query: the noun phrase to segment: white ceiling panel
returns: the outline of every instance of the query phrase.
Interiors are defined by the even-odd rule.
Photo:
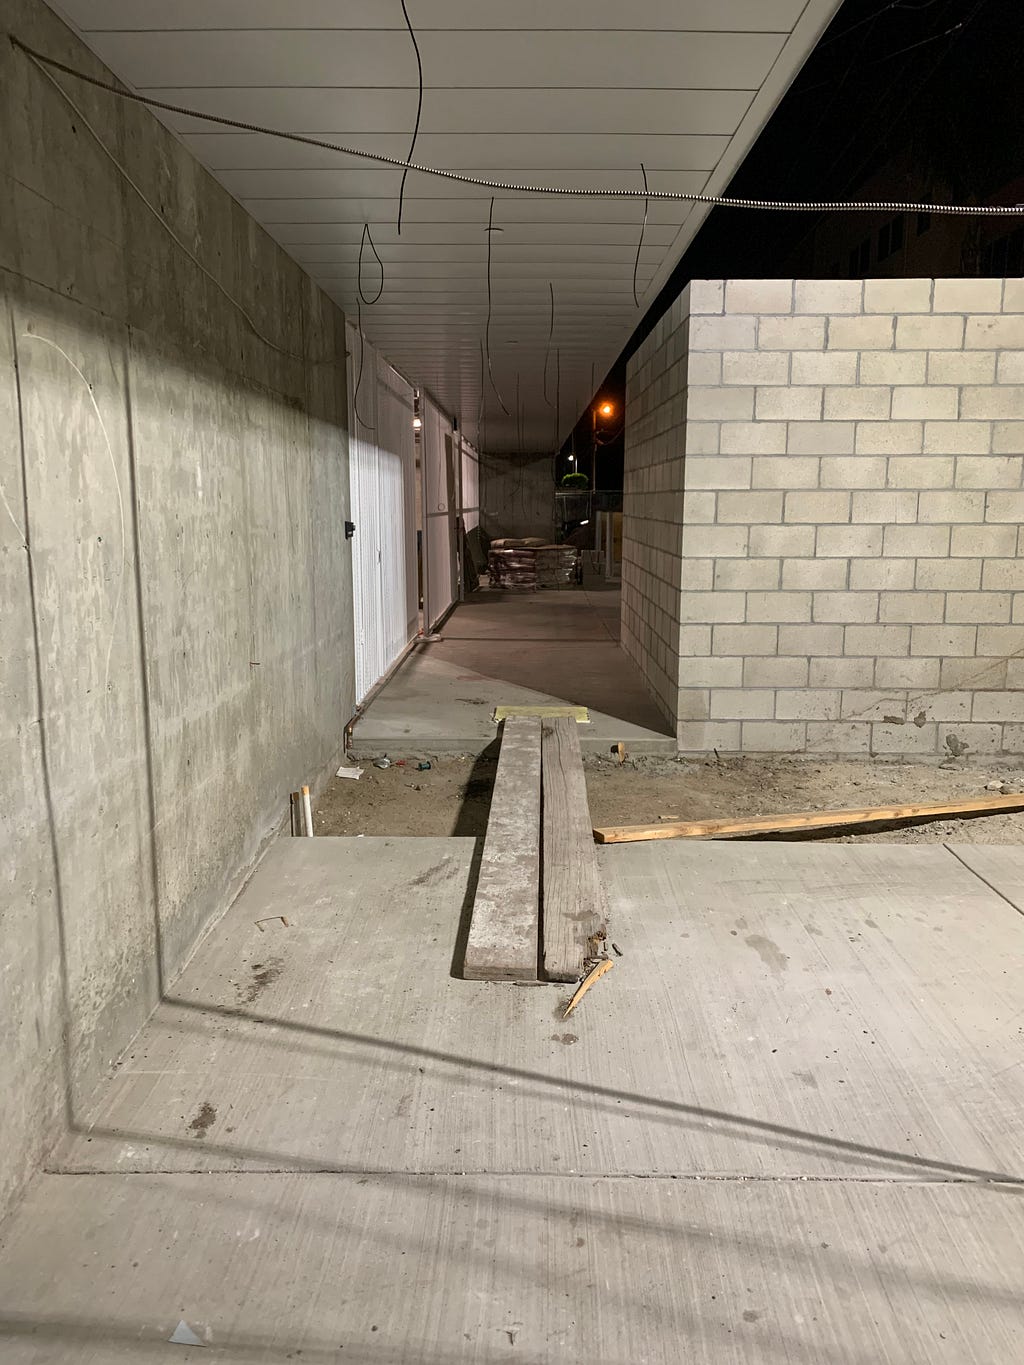
[[[186,114],[157,113],[189,148],[348,313],[357,311],[359,243],[367,223],[385,267],[380,301],[361,310],[365,334],[415,383],[426,387],[487,452],[549,449],[567,433],[705,218],[707,209],[680,201],[650,202],[633,286],[645,206],[641,199],[523,194],[507,183],[641,190],[643,163],[651,189],[720,194],[837,8],[840,0],[565,0],[406,0],[423,62],[423,109],[415,161],[497,182],[492,233],[486,232],[492,190],[411,171],[406,178],[402,233],[396,230],[401,169],[257,132],[222,129]],[[309,136],[402,160],[408,153],[417,104],[417,61],[398,0],[54,0],[53,4],[126,84],[151,96],[218,116]],[[371,298],[381,284],[381,267],[366,250],[362,286]],[[485,331],[490,341],[489,366],[480,359]],[[490,239],[490,326],[486,278]]]
[[[514,130],[526,134],[582,134],[605,137],[612,134],[643,134],[654,139],[679,132],[695,135],[732,134],[751,103],[755,90],[528,89],[493,88],[424,89],[422,121],[424,137],[439,133],[454,133],[469,137],[485,137]],[[305,134],[324,129],[345,129],[354,141],[364,134],[401,134],[405,156],[417,106],[417,92],[414,88],[356,89],[335,86],[314,89],[258,86],[238,89],[182,88],[140,91],[168,102],[237,120]],[[211,125],[186,115],[161,114],[176,132],[209,132]]]
[[[515,169],[518,178],[531,178],[551,169],[594,170],[621,176],[625,168],[642,184],[638,165],[645,161],[649,174],[684,169],[706,170],[717,164],[730,139],[723,135],[662,134],[656,138],[639,134],[561,134],[555,139],[548,133],[518,133],[496,134],[422,134],[417,142],[416,161],[427,165],[458,168],[483,177]],[[337,169],[341,161],[345,170],[369,169],[361,159],[340,157],[337,152],[263,135],[239,133],[182,134],[182,139],[206,165],[217,172],[256,169]],[[409,151],[409,134],[359,134],[335,130],[313,132],[313,137],[403,161]]]
[[[561,88],[565,87],[757,89],[779,53],[785,38],[775,33],[567,32],[478,31],[461,32],[455,42],[449,32],[427,32],[418,36],[426,87],[475,88],[506,84],[513,71],[518,88]],[[259,85],[377,87],[407,87],[418,78],[415,57],[407,33],[397,30],[291,30],[285,35],[278,31],[176,31],[91,34],[91,46],[112,69],[137,73],[132,83],[150,88]]]
[[[417,31],[508,30],[545,31],[550,30],[621,29],[627,19],[631,30],[762,31],[788,34],[803,10],[803,0],[648,0],[625,13],[617,0],[510,0],[409,0],[410,15]],[[400,5],[386,0],[289,0],[286,10],[278,0],[142,0],[60,0],[55,6],[83,30],[162,31],[180,29],[404,29]]]

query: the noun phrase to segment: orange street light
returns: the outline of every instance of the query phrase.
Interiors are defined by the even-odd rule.
[[[606,401],[600,405],[598,410],[601,416],[606,417],[611,417],[615,411],[614,405],[611,403]]]

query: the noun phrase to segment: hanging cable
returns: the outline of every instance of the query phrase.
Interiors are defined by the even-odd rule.
[[[787,201],[726,196],[671,190],[640,190],[633,188],[584,188],[554,185],[539,185],[487,179],[367,151],[321,139],[215,115],[186,106],[175,105],[117,87],[38,52],[12,37],[10,42],[34,59],[120,98],[214,124],[275,137],[361,159],[410,170],[460,184],[470,185],[506,194],[515,193],[580,198],[671,201],[760,211],[801,212],[926,213],[972,217],[1024,217],[1024,203],[1013,205],[958,205],[908,201],[843,202],[839,201]]]
[[[397,234],[401,236],[405,185],[418,136],[423,105],[424,85],[422,61],[417,39],[406,8],[406,0],[401,0],[401,7],[416,56],[418,72],[418,96],[416,117],[406,165],[403,171],[400,187],[397,222]]]
[[[353,396],[353,411],[356,421],[371,433],[376,431],[375,426],[368,424],[360,417],[358,409],[358,400],[361,387],[364,367],[365,341],[362,328],[361,310],[363,305],[372,306],[379,300],[384,290],[385,282],[385,267],[373,242],[368,221],[364,221],[357,262],[357,328],[359,336],[359,361],[357,378]],[[363,287],[363,269],[364,249],[367,241],[377,260],[381,273],[380,287],[372,298],[368,297]]]
[[[493,306],[491,273],[492,253],[492,237],[495,230],[493,223],[494,195],[490,200],[488,223],[486,230],[487,239],[486,276],[487,298],[487,311],[485,327],[485,349],[488,373],[493,390],[505,415],[511,417],[511,414],[505,404],[494,380],[491,361],[490,342],[490,330]]]
[[[548,397],[547,386],[550,351],[554,328],[554,316],[555,308],[553,283],[549,281],[550,307],[550,313],[549,330],[545,352],[542,382],[542,390],[544,402],[550,407],[551,403]]]
[[[640,308],[640,301],[637,291],[637,278],[647,223],[649,206],[649,198],[645,197],[644,204],[644,212],[634,265],[632,287],[635,306]],[[641,162],[645,193],[649,188],[645,165]]]
[[[357,271],[357,290],[362,303],[370,307],[377,302],[383,294],[385,282],[385,267],[373,242],[368,223],[364,221],[358,256]],[[379,265],[381,274],[380,285],[376,294],[373,298],[368,298],[363,289],[362,276],[364,246],[368,242]]]
[[[203,263],[176,232],[107,145],[81,109],[58,81],[47,71],[42,63],[54,64],[11,37],[12,44],[22,49],[47,81],[51,84],[87,131],[102,152],[169,236],[201,273],[240,315],[255,337],[270,349],[286,357],[308,364],[337,364],[337,356],[317,360],[293,351],[276,343],[261,330],[249,312]],[[70,74],[78,74],[71,68],[62,68]]]
[[[358,399],[363,377],[365,344],[362,328],[361,310],[362,304],[360,295],[357,294],[356,304],[357,308],[357,328],[359,339],[359,360],[357,378],[353,396],[353,412],[356,422],[369,432],[376,432],[375,426],[365,422],[359,415],[358,406]]]

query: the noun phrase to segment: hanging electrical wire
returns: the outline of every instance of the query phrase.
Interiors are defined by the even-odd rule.
[[[401,236],[405,186],[418,136],[422,112],[424,89],[423,66],[417,39],[406,8],[406,0],[401,0],[401,7],[416,56],[418,72],[418,98],[415,122],[408,155],[401,179],[398,207],[397,226],[397,234]]]
[[[63,87],[45,68],[44,63],[52,64],[47,58],[35,53],[12,37],[11,41],[14,46],[21,48],[88,132],[97,146],[172,240],[199,271],[240,315],[255,337],[271,350],[288,358],[308,364],[337,364],[338,357],[332,356],[319,359],[306,356],[276,343],[261,330],[248,310],[215,276],[175,231],[161,211],[155,206],[118,158],[110,149],[79,106]],[[64,68],[70,74],[77,75],[73,68]]]
[[[485,350],[488,375],[494,392],[505,415],[511,418],[511,414],[505,404],[495,382],[492,369],[490,345],[490,333],[493,305],[491,270],[492,260],[492,235],[497,230],[493,224],[493,213],[495,198],[491,195],[487,229],[486,281],[487,295],[487,310],[485,328]]]
[[[375,426],[368,423],[360,416],[358,406],[359,395],[363,376],[365,349],[365,342],[362,327],[361,310],[362,306],[361,298],[357,293],[357,331],[359,339],[359,358],[357,378],[353,394],[353,411],[356,422],[370,432],[375,432]]]
[[[800,212],[926,213],[972,217],[1024,217],[1024,203],[1009,205],[959,205],[909,201],[788,201],[726,196],[684,191],[619,188],[576,187],[499,181],[391,157],[322,139],[212,114],[186,106],[176,105],[118,87],[40,53],[12,37],[10,42],[33,59],[120,98],[210,123],[279,138],[384,165],[410,170],[456,183],[474,186],[506,194],[519,193],[557,197],[670,201],[759,211]]]
[[[649,198],[645,197],[643,219],[634,263],[632,289],[635,306],[640,308],[640,301],[637,291],[637,282],[638,272],[644,241],[647,223],[649,207]],[[649,188],[645,165],[641,162],[641,169],[643,177],[645,193]]]
[[[383,293],[385,285],[385,269],[384,264],[374,244],[368,222],[364,221],[357,261],[357,329],[359,337],[359,361],[357,378],[353,394],[353,412],[357,422],[368,431],[373,432],[377,429],[359,416],[358,402],[363,376],[365,349],[365,341],[362,328],[361,310],[363,305],[372,306],[378,302]],[[364,251],[367,241],[380,267],[381,276],[379,287],[376,294],[370,299],[363,288],[363,273]]]
[[[550,352],[554,329],[555,304],[553,283],[549,281],[550,307],[550,314],[549,329],[545,352],[542,381],[542,390],[544,402],[550,407],[551,403],[548,397],[547,387]]]
[[[364,222],[362,231],[357,264],[357,288],[361,301],[367,306],[371,306],[377,302],[383,294],[385,283],[385,266],[373,242],[368,222]],[[379,288],[373,298],[368,298],[363,289],[362,279],[364,250],[367,241],[380,268],[381,278]]]

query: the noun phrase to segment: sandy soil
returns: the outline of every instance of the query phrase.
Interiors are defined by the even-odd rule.
[[[663,816],[697,819],[913,802],[937,802],[993,795],[985,786],[997,780],[1009,790],[1024,791],[1024,765],[959,766],[780,759],[679,760],[661,757],[630,758],[623,765],[602,756],[588,755],[585,760],[592,821],[596,825],[653,823]],[[324,835],[406,835],[417,836],[482,835],[485,831],[495,764],[493,758],[430,757],[431,769],[417,772],[415,759],[382,771],[367,764],[359,781],[334,779],[315,807],[315,830]],[[1024,843],[1024,813],[965,820],[948,820],[868,834],[837,836],[830,841]]]

